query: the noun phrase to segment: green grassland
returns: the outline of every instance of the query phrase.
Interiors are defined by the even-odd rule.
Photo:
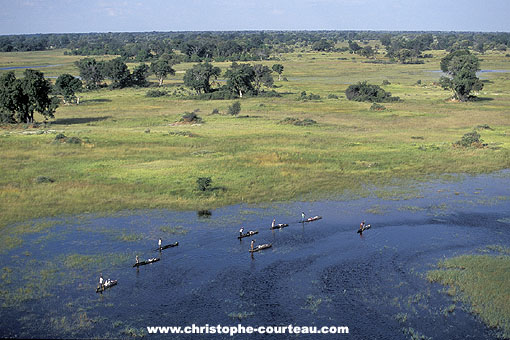
[[[430,271],[427,276],[429,281],[436,282],[449,286],[448,293],[455,298],[470,304],[471,311],[478,315],[489,327],[500,329],[502,338],[510,338],[510,307],[508,303],[510,296],[510,257],[506,255],[490,256],[492,255],[464,255],[440,262],[437,270]],[[508,254],[509,249],[507,248],[502,252]]]
[[[46,127],[5,126],[0,129],[0,227],[34,218],[86,212],[108,212],[126,209],[157,208],[194,210],[213,208],[230,204],[324,198],[346,193],[364,195],[363,184],[382,185],[396,179],[424,180],[447,173],[478,173],[510,168],[510,73],[485,73],[486,82],[477,102],[457,103],[448,101],[449,93],[437,86],[439,64],[444,51],[433,51],[434,56],[421,65],[379,64],[363,63],[367,59],[347,53],[315,53],[305,51],[301,53],[284,54],[281,61],[262,61],[267,65],[282,63],[287,81],[276,81],[276,91],[284,94],[278,98],[242,98],[242,119],[225,115],[232,100],[201,101],[175,96],[146,98],[147,89],[100,90],[80,93],[80,105],[62,105]],[[81,57],[64,55],[60,49],[54,52],[0,53],[0,67],[32,65],[60,65],[55,67],[40,69],[49,77],[64,73],[78,74],[73,62]],[[402,98],[402,102],[385,103],[387,111],[375,112],[369,110],[371,103],[348,102],[344,93],[347,86],[362,80],[380,85],[384,79],[392,82],[383,88]],[[488,147],[477,149],[452,148],[452,143],[477,126],[484,123],[493,129],[478,130]],[[482,69],[510,69],[510,59],[502,53],[482,54]],[[193,64],[175,65],[177,73],[165,81],[165,89],[171,93],[182,85],[183,72]],[[196,110],[206,123],[199,125],[174,125],[184,112]],[[319,124],[307,127],[278,124],[287,117],[315,119]],[[196,191],[197,177],[212,177],[214,190],[206,194]],[[87,141],[82,144],[53,143],[56,132]],[[297,101],[301,91],[321,95],[321,101]],[[48,176],[56,181],[52,183],[35,183],[37,176]],[[225,70],[231,63],[214,63]],[[223,115],[209,115],[216,107]],[[191,137],[170,132],[191,132]],[[328,94],[336,94],[340,99],[328,99]]]

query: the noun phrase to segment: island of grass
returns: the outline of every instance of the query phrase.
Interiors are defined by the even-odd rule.
[[[499,329],[503,338],[510,338],[510,255],[510,248],[504,248],[500,250],[507,255],[494,256],[488,255],[465,255],[441,261],[438,265],[439,269],[428,272],[427,279],[450,287],[447,293],[469,305],[472,312],[478,315],[489,327]]]

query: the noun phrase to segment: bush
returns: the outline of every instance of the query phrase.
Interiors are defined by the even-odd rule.
[[[279,122],[279,124],[289,125],[302,126],[308,126],[317,124],[318,123],[314,120],[310,119],[299,120],[301,119],[290,117],[288,117]]]
[[[455,148],[456,147],[483,147],[483,140],[479,137],[481,137],[479,133],[475,131],[473,131],[463,135],[461,139],[453,144]]]
[[[301,91],[300,98],[299,96],[298,100],[319,100],[321,99],[320,95],[318,95],[311,93],[308,96],[306,92],[307,91],[303,91],[302,93]]]
[[[273,90],[269,91],[262,91],[258,93],[257,97],[265,97],[269,98],[276,97],[281,97],[281,95],[277,92]]]
[[[241,105],[239,101],[235,101],[232,105],[228,107],[228,114],[233,115],[238,115],[241,111]]]
[[[146,97],[161,97],[167,95],[167,93],[166,91],[158,90],[150,90],[146,92]]]
[[[201,177],[196,180],[197,185],[197,189],[200,191],[210,191],[211,189],[212,179],[209,177]]]
[[[211,115],[215,115],[220,114],[220,112],[218,108],[214,108],[211,113]]]
[[[373,103],[370,108],[370,111],[382,111],[386,110],[386,107],[382,105],[377,103]]]
[[[82,142],[82,140],[80,138],[76,137],[69,137],[71,138],[67,138],[66,143],[73,144],[81,144]]]
[[[333,94],[329,94],[328,97],[328,99],[339,99],[339,97],[337,95]]]
[[[192,95],[188,97],[188,99],[203,100],[229,100],[238,98],[239,97],[235,94],[227,90],[219,90],[212,92],[208,93],[204,93],[197,95]]]
[[[392,97],[391,93],[387,92],[378,85],[373,85],[369,84],[365,81],[357,84],[351,85],[347,88],[346,93],[347,99],[356,101],[379,102],[386,102],[397,101],[401,99],[398,97]]]
[[[82,142],[82,140],[80,138],[76,137],[68,137],[63,134],[64,133],[60,133],[56,135],[54,140],[53,143],[62,143],[77,144],[81,144]]]
[[[43,176],[38,176],[35,180],[35,182],[39,184],[42,183],[51,183],[55,182],[55,180],[49,177]]]
[[[481,124],[483,125],[479,125],[475,127],[475,130],[495,130],[492,128],[487,124]]]
[[[383,80],[382,83],[383,86],[387,85],[391,85],[390,81],[387,80]]]
[[[181,116],[180,122],[191,123],[200,123],[202,122],[202,118],[198,116],[195,112],[185,112],[182,117]]]

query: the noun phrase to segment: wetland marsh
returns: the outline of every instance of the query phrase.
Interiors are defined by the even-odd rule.
[[[147,337],[146,326],[204,324],[288,325],[348,325],[352,339],[407,339],[411,338],[494,339],[502,335],[508,337],[510,312],[502,311],[502,320],[480,308],[453,281],[459,264],[444,259],[466,255],[495,257],[508,263],[509,230],[510,169],[510,76],[503,72],[484,72],[484,87],[477,101],[458,103],[447,100],[450,94],[437,85],[439,62],[445,51],[432,51],[433,57],[418,65],[370,64],[356,54],[307,52],[282,54],[285,81],[276,81],[277,98],[248,97],[241,100],[243,119],[225,115],[232,100],[194,100],[183,94],[182,75],[192,63],[175,64],[176,74],[165,81],[166,97],[146,98],[147,89],[97,90],[80,93],[80,105],[62,105],[47,124],[4,126],[0,130],[0,209],[2,287],[0,291],[2,337],[61,338]],[[49,78],[67,72],[78,76],[74,62],[80,58],[57,51],[0,54],[0,68],[33,65],[58,65],[43,69]],[[384,104],[385,111],[370,111],[370,103],[348,101],[344,96],[347,85],[365,80],[382,86],[403,101]],[[239,242],[236,238],[240,226],[258,228],[257,243],[274,243],[272,248],[249,257],[249,239]],[[138,269],[131,268],[137,254],[143,259],[155,256],[158,236],[169,242],[179,241],[179,246],[163,252],[161,261]],[[504,53],[486,52],[481,65],[484,70],[509,70],[510,60]],[[453,143],[472,130],[478,131],[486,145],[482,148],[454,148]],[[94,292],[100,272],[107,278],[119,280],[119,284],[99,295]],[[195,125],[175,124],[185,112],[196,112],[205,122]],[[211,177],[214,190],[204,194],[195,189],[198,177]],[[304,226],[298,223],[301,210],[324,219]],[[288,119],[313,119],[317,124],[303,127],[281,123]],[[54,143],[57,134],[81,139],[79,144]],[[374,226],[360,237],[355,230],[363,218]],[[278,222],[291,224],[288,228],[271,232],[269,226],[274,216]],[[301,91],[320,95],[320,100],[297,100]],[[495,296],[509,296],[504,284],[500,291]],[[225,70],[231,63],[213,63]],[[260,62],[271,67],[273,61]]]

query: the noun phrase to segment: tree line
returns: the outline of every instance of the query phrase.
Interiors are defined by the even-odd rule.
[[[451,51],[468,48],[481,52],[488,50],[497,50],[504,51],[510,47],[510,33],[500,32],[493,33],[483,32],[389,32],[367,31],[245,31],[241,32],[150,32],[128,33],[88,33],[13,35],[0,36],[0,52],[36,51],[63,48],[68,49],[67,53],[78,55],[118,55],[126,59],[142,62],[150,62],[174,51],[179,51],[178,57],[181,62],[216,61],[252,61],[269,59],[281,53],[291,52],[298,48],[307,47],[319,51],[328,51],[335,50],[335,45],[341,42],[358,41],[363,45],[371,40],[379,40],[387,49],[390,56],[407,61],[417,57],[415,52],[430,49],[435,49]],[[341,49],[370,55],[370,48],[357,43]],[[396,52],[406,48],[400,57]],[[408,57],[409,51],[415,54]]]

